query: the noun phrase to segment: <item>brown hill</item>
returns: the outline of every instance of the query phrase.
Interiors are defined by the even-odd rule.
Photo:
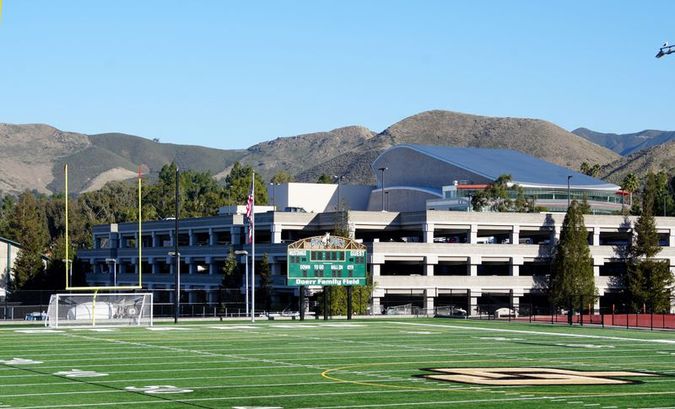
[[[23,125],[0,124],[0,191],[15,193],[26,189],[35,190],[42,193],[49,193],[48,185],[54,180],[53,169],[55,161],[86,149],[91,145],[87,135],[61,131],[51,126],[39,124]]]
[[[606,164],[619,158],[618,154],[599,146],[546,121],[531,119],[486,117],[445,111],[428,111],[407,118],[389,127],[381,133],[348,151],[332,160],[314,166],[299,174],[297,179],[312,181],[322,174],[346,174],[348,180],[355,182],[372,183],[375,179],[369,167],[373,159],[386,149],[397,144],[410,143],[433,145],[502,148],[517,150],[572,169],[578,170],[582,162]]]
[[[664,144],[641,150],[626,157],[621,158],[604,166],[601,170],[601,177],[613,183],[620,184],[626,175],[633,173],[641,179],[649,172],[657,173],[663,171],[672,176],[675,175],[675,139]]]
[[[345,152],[352,152],[354,148],[373,138],[375,134],[366,128],[359,126],[349,126],[326,132],[320,132],[280,138],[255,145],[247,150],[247,155],[242,158],[241,162],[253,166],[265,179],[270,179],[276,172],[283,170],[293,175],[297,175],[309,168],[331,161]],[[349,162],[343,165],[350,166]]]
[[[34,189],[46,193],[63,191],[62,164],[68,162],[71,166],[70,190],[76,192],[98,188],[107,181],[124,179],[133,174],[139,164],[152,176],[165,164],[175,160],[183,168],[210,171],[218,179],[225,176],[235,161],[249,164],[267,180],[282,169],[294,176],[297,181],[316,181],[321,174],[344,176],[343,183],[373,183],[374,179],[370,165],[379,154],[391,146],[402,143],[413,143],[434,145],[506,148],[517,150],[577,170],[582,162],[605,165],[612,162],[620,166],[619,155],[545,121],[532,119],[486,117],[445,111],[428,111],[406,118],[377,134],[363,127],[351,126],[333,130],[281,138],[255,145],[246,150],[223,150],[194,146],[166,144],[135,136],[122,134],[85,135],[60,131],[45,125],[0,125],[0,191],[15,193],[27,189]],[[611,174],[613,167],[607,165],[607,175]]]

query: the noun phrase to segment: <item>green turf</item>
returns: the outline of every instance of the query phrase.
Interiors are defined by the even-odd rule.
[[[328,408],[675,408],[675,332],[658,332],[497,322],[431,319],[389,319],[383,320],[325,321],[267,321],[251,324],[244,322],[222,322],[180,323],[180,330],[160,331],[143,328],[118,328],[106,333],[82,329],[60,329],[56,332],[26,333],[18,332],[38,327],[0,327],[0,360],[27,359],[41,362],[27,365],[0,363],[0,408],[222,408],[245,407]],[[650,373],[656,376],[623,379],[641,381],[635,384],[594,386],[485,386],[432,380],[418,377],[429,373],[425,368],[458,368],[462,367],[538,367],[596,371],[633,371]],[[192,392],[166,394],[147,394],[140,387],[169,385]],[[54,373],[73,370],[96,371],[107,376],[71,378]],[[158,324],[154,329],[175,328],[168,324]]]

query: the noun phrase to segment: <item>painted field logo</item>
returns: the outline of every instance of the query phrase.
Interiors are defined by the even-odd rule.
[[[635,372],[617,371],[580,371],[549,368],[438,368],[425,370],[435,372],[435,374],[423,375],[424,378],[443,381],[496,386],[528,386],[551,385],[612,385],[638,383],[636,381],[615,379],[621,377],[635,377],[654,376],[649,374]]]

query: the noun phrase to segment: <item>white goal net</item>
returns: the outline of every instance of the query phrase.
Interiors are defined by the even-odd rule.
[[[91,293],[84,293],[80,294],[55,294],[51,296],[47,314],[46,326],[54,328],[62,326],[152,326],[153,319],[152,310],[152,293],[107,293],[103,294]]]

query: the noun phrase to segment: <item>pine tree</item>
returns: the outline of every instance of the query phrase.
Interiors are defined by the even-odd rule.
[[[251,188],[251,176],[254,169],[250,166],[243,166],[237,161],[225,180],[226,184],[226,190],[227,202],[231,204],[245,204]],[[256,205],[263,205],[269,203],[268,195],[265,182],[257,172],[255,175],[255,201]]]
[[[588,233],[584,223],[583,215],[576,200],[571,203],[563,223],[560,240],[556,247],[549,280],[549,291],[552,302],[555,306],[568,309],[568,320],[571,325],[573,310],[577,307],[593,302],[597,295],[597,291],[594,283],[593,266],[587,237]]]
[[[269,257],[267,253],[264,253],[261,261],[257,268],[258,273],[260,276],[260,285],[262,296],[262,304],[266,311],[270,311],[272,306],[271,304],[272,286],[272,281],[271,270],[269,261]]]
[[[13,290],[39,289],[39,282],[43,279],[44,267],[42,256],[46,249],[49,238],[44,213],[44,205],[40,203],[32,193],[26,191],[20,195],[14,208],[8,227],[10,238],[20,243],[22,247],[13,266]]]
[[[635,235],[634,240],[628,252],[627,269],[624,281],[624,288],[627,305],[634,311],[639,311],[646,305],[651,312],[666,312],[670,307],[671,292],[670,287],[673,283],[673,276],[670,272],[668,261],[653,259],[660,251],[653,212],[658,183],[655,174],[649,173],[642,196],[642,213],[636,222],[634,227]]]

